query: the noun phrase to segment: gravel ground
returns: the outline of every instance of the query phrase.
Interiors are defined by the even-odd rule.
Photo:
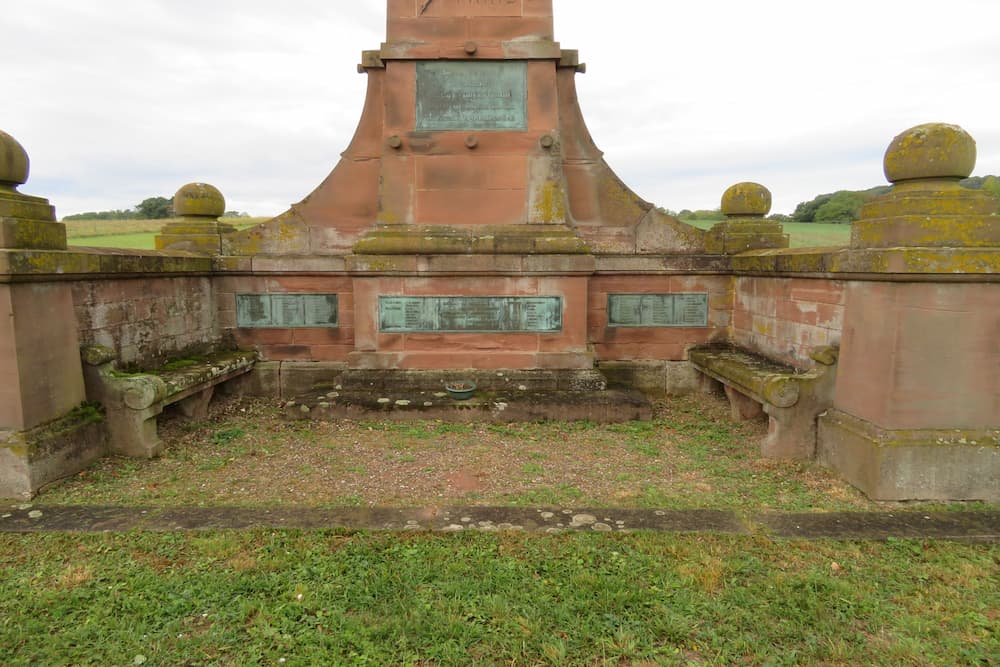
[[[47,489],[37,500],[42,503],[201,505],[385,506],[396,507],[474,505],[694,508],[702,507],[746,510],[872,509],[877,507],[825,469],[811,463],[781,462],[759,458],[759,442],[767,430],[764,422],[733,424],[728,417],[728,406],[717,396],[663,400],[655,406],[654,421],[612,425],[573,423],[465,425],[430,422],[399,424],[387,422],[293,422],[282,419],[279,404],[259,400],[225,399],[214,403],[209,421],[190,422],[170,413],[161,417],[160,432],[167,445],[164,456],[150,462],[111,457],[75,477]]]

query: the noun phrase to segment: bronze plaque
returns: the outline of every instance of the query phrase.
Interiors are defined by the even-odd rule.
[[[611,294],[608,298],[608,321],[610,327],[685,327],[702,328],[708,326],[708,294]]]
[[[339,326],[338,317],[338,296],[323,294],[241,294],[236,296],[237,316],[237,325],[241,328],[335,328]]]
[[[385,333],[407,333],[430,332],[473,333],[499,332],[520,333],[552,333],[561,331],[563,305],[561,297],[384,297],[379,297],[379,310],[380,330]]]
[[[416,130],[461,131],[527,130],[527,64],[522,62],[425,61],[416,64]]]

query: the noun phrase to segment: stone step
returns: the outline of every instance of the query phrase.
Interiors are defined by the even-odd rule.
[[[330,421],[340,419],[405,421],[434,420],[453,423],[485,422],[490,423],[561,421],[589,421],[597,423],[617,423],[651,420],[651,405],[641,392],[621,390],[575,391],[532,391],[528,390],[480,391],[470,400],[455,400],[443,391],[397,389],[383,392],[341,390],[337,391],[314,392],[286,403],[284,410],[288,419]]]

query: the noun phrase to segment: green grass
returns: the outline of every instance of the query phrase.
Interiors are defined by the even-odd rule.
[[[529,536],[520,534],[410,535],[315,533],[262,531],[243,533],[0,536],[0,664],[6,665],[557,665],[990,665],[1000,654],[998,632],[1000,547],[938,542],[776,542],[764,537],[679,536],[650,534]]]
[[[67,227],[68,242],[70,246],[121,248],[144,250],[155,250],[155,237],[169,220],[142,220],[140,221],[72,221],[65,223]],[[238,219],[223,219],[233,224],[240,230],[255,226],[267,218],[255,218],[250,221],[240,218]]]
[[[792,248],[813,247],[846,246],[850,243],[851,225],[843,224],[808,223],[783,223],[784,232],[790,235],[790,244]],[[688,224],[704,230],[710,229],[718,221],[684,221]]]

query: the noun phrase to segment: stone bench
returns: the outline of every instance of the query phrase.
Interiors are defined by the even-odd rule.
[[[216,386],[251,371],[257,358],[256,352],[236,351],[218,352],[197,359],[169,364],[162,369],[139,373],[125,373],[118,370],[115,354],[111,349],[100,346],[89,346],[82,349],[87,398],[104,404],[110,439],[110,447],[113,452],[136,458],[153,458],[161,452],[162,445],[157,432],[157,417],[169,405],[176,404],[187,418],[204,419]]]
[[[740,348],[714,346],[692,349],[688,355],[692,364],[704,376],[707,389],[721,382],[729,400],[733,418],[738,421],[753,419],[767,413],[769,420],[769,432],[762,446],[762,455],[769,458],[812,459],[816,454],[817,418],[831,406],[839,351],[836,347],[816,348],[810,356],[816,364],[812,370],[802,371]]]

